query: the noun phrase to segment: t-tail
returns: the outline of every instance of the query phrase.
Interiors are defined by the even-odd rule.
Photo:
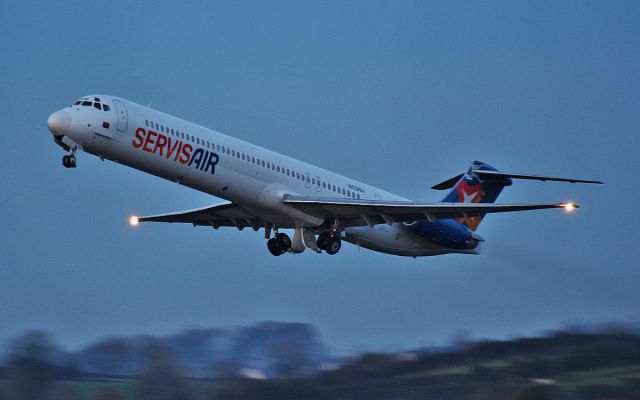
[[[512,184],[512,179],[520,179],[550,181],[558,181],[576,183],[590,183],[603,184],[599,181],[585,180],[569,178],[562,178],[525,174],[502,172],[487,164],[479,161],[474,161],[465,172],[451,178],[432,187],[432,189],[441,190],[451,189],[442,202],[455,203],[494,203],[504,188]],[[463,224],[473,231],[477,229],[485,214],[481,214],[458,219]]]

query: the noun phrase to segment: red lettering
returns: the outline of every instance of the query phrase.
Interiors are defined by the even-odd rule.
[[[148,134],[144,143],[142,150],[149,152],[150,152],[154,151],[149,147],[147,146],[150,144],[154,144],[156,140],[152,140],[152,137],[154,137],[158,135],[156,132],[152,131],[148,131]]]
[[[146,133],[145,129],[141,128],[138,128],[135,133],[135,138],[132,143],[132,144],[135,148],[139,148],[142,146]]]
[[[174,161],[177,161],[180,153],[182,149],[183,145],[183,143],[182,141],[178,141],[178,150],[177,148],[176,154],[174,158]]]
[[[173,147],[172,144],[172,139],[170,138],[168,138],[168,142],[166,158],[171,158],[171,157],[178,148],[178,153],[179,151],[178,147],[179,141],[173,141]]]
[[[193,148],[190,144],[185,144],[182,149],[182,154],[179,159],[179,162],[186,165],[189,162]]]
[[[156,142],[155,146],[152,153],[156,154],[156,151],[159,150],[159,154],[158,155],[162,157],[163,155],[163,149],[166,145],[167,143],[167,139],[166,135],[158,134],[158,138]]]

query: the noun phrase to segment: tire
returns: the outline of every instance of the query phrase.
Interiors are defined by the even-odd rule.
[[[329,232],[323,232],[319,234],[317,239],[316,242],[317,247],[321,250],[325,250],[326,248],[327,242],[331,235]]]
[[[69,161],[69,157],[68,155],[64,155],[62,159],[62,163],[65,168],[70,168]]]
[[[289,237],[289,236],[284,233],[279,233],[275,237],[281,250],[283,253],[290,250],[291,248],[292,243],[290,238]]]
[[[332,255],[338,253],[341,247],[341,242],[340,238],[334,236],[329,238],[326,242],[326,246],[325,250],[327,254]]]
[[[275,256],[279,256],[283,254],[283,252],[279,245],[279,241],[275,238],[272,238],[267,241],[267,246],[270,253]]]

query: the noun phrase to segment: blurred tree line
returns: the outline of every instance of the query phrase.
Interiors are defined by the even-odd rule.
[[[92,360],[101,370],[120,369],[128,352],[135,351],[142,361],[138,370],[128,375],[112,375],[86,371],[81,368],[74,353],[68,352],[56,344],[49,333],[41,331],[28,332],[9,342],[0,370],[0,400],[117,400],[142,399],[147,400],[318,399],[414,399],[418,398],[547,400],[602,399],[637,399],[640,392],[640,335],[619,328],[594,332],[570,330],[554,332],[542,337],[516,339],[505,341],[458,341],[449,349],[415,351],[410,353],[364,354],[344,361],[336,368],[325,370],[314,369],[309,359],[313,356],[304,344],[295,340],[296,335],[277,335],[266,338],[247,331],[244,340],[245,348],[233,349],[232,353],[259,359],[246,365],[265,368],[274,374],[271,378],[257,369],[251,369],[250,373],[229,359],[213,360],[206,376],[193,377],[168,341],[150,336],[138,337],[134,347],[127,341],[109,339],[91,346],[100,349]],[[199,360],[206,359],[195,350],[193,354]],[[255,349],[246,353],[255,344]]]

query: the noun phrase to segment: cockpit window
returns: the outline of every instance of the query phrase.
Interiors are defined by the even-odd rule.
[[[96,97],[93,99],[97,102],[100,102],[100,98]]]
[[[74,105],[78,105],[82,102],[79,100],[75,102]]]
[[[93,104],[93,105],[96,109],[101,110],[101,104],[96,102],[96,103]]]
[[[92,104],[92,102],[90,101],[83,101],[81,105],[84,106],[91,106]]]
[[[103,104],[103,110],[106,111],[110,111],[110,106],[106,104]]]

